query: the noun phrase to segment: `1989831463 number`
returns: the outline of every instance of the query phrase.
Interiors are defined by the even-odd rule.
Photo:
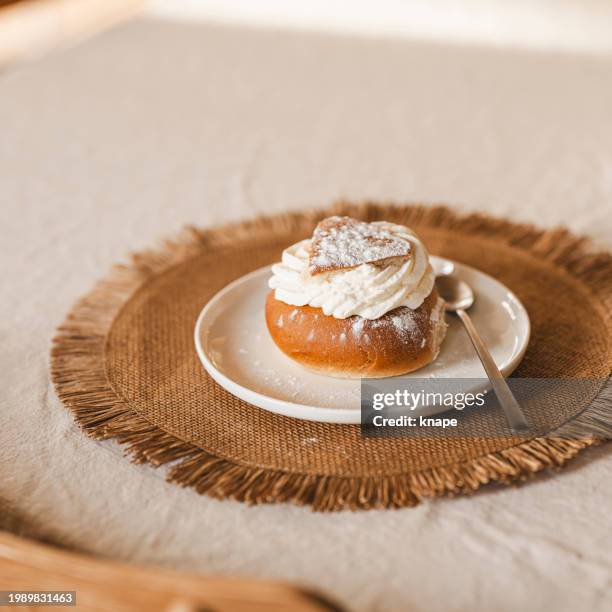
[[[47,606],[72,606],[76,605],[76,591],[0,591],[0,606],[22,606],[26,605]]]

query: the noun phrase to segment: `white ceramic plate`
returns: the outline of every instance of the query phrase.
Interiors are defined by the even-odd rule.
[[[300,419],[337,423],[360,423],[360,380],[338,379],[309,372],[284,355],[272,341],[266,329],[264,307],[270,268],[265,267],[237,279],[214,296],[199,314],[195,329],[195,343],[198,354],[206,370],[226,390],[251,404],[269,411]],[[504,375],[509,375],[519,364],[526,350],[530,333],[530,322],[525,308],[511,291],[493,278],[473,268],[436,257],[430,257],[437,274],[452,272],[469,283],[475,292],[476,300],[469,313]],[[454,315],[447,315],[449,330],[437,360],[424,368],[406,376],[417,378],[435,377],[483,379],[486,375],[460,322]]]

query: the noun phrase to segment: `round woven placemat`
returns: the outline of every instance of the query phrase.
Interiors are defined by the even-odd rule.
[[[59,395],[88,434],[99,439],[114,438],[125,444],[133,460],[158,465],[171,463],[167,479],[219,498],[232,498],[251,503],[290,501],[320,510],[411,506],[424,497],[473,491],[489,481],[517,482],[547,467],[561,466],[582,449],[601,441],[611,431],[612,409],[607,381],[612,367],[612,255],[590,252],[586,240],[561,229],[545,231],[480,215],[459,216],[445,207],[366,205],[339,204],[328,210],[276,216],[209,230],[187,229],[180,237],[155,250],[137,254],[129,264],[120,266],[75,305],[56,337],[51,360],[52,376]],[[269,413],[237,399],[217,385],[201,367],[192,343],[195,319],[206,302],[227,283],[252,270],[278,260],[284,247],[310,234],[318,220],[330,214],[346,214],[367,220],[384,219],[409,225],[420,234],[431,253],[455,259],[490,273],[511,288],[525,304],[532,322],[532,338],[526,355],[515,376],[538,378],[585,378],[601,380],[594,395],[561,407],[549,435],[528,440],[504,437],[436,438],[362,438],[359,426],[305,422]],[[560,435],[568,427],[574,435]]]

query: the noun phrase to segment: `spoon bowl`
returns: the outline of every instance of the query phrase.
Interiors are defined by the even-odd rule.
[[[440,296],[445,302],[445,309],[450,312],[454,312],[460,309],[466,310],[472,306],[475,298],[472,289],[467,283],[452,276],[447,275],[437,277],[435,282],[437,290]]]

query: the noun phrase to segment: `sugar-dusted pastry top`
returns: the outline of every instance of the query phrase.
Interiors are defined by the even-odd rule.
[[[403,236],[394,232],[389,224],[381,223],[369,223],[346,217],[333,216],[323,220],[316,227],[310,244],[309,271],[311,275],[353,268],[366,263],[381,264],[404,261],[409,257],[412,243]]]
[[[273,275],[268,284],[274,290],[276,299],[290,305],[319,307],[327,315],[342,319],[355,315],[368,319],[376,319],[399,306],[417,309],[431,292],[434,284],[434,275],[425,246],[411,230],[404,226],[383,222],[365,223],[346,218],[333,217],[320,223],[312,241],[307,239],[288,247],[283,253],[281,262],[272,266]]]

